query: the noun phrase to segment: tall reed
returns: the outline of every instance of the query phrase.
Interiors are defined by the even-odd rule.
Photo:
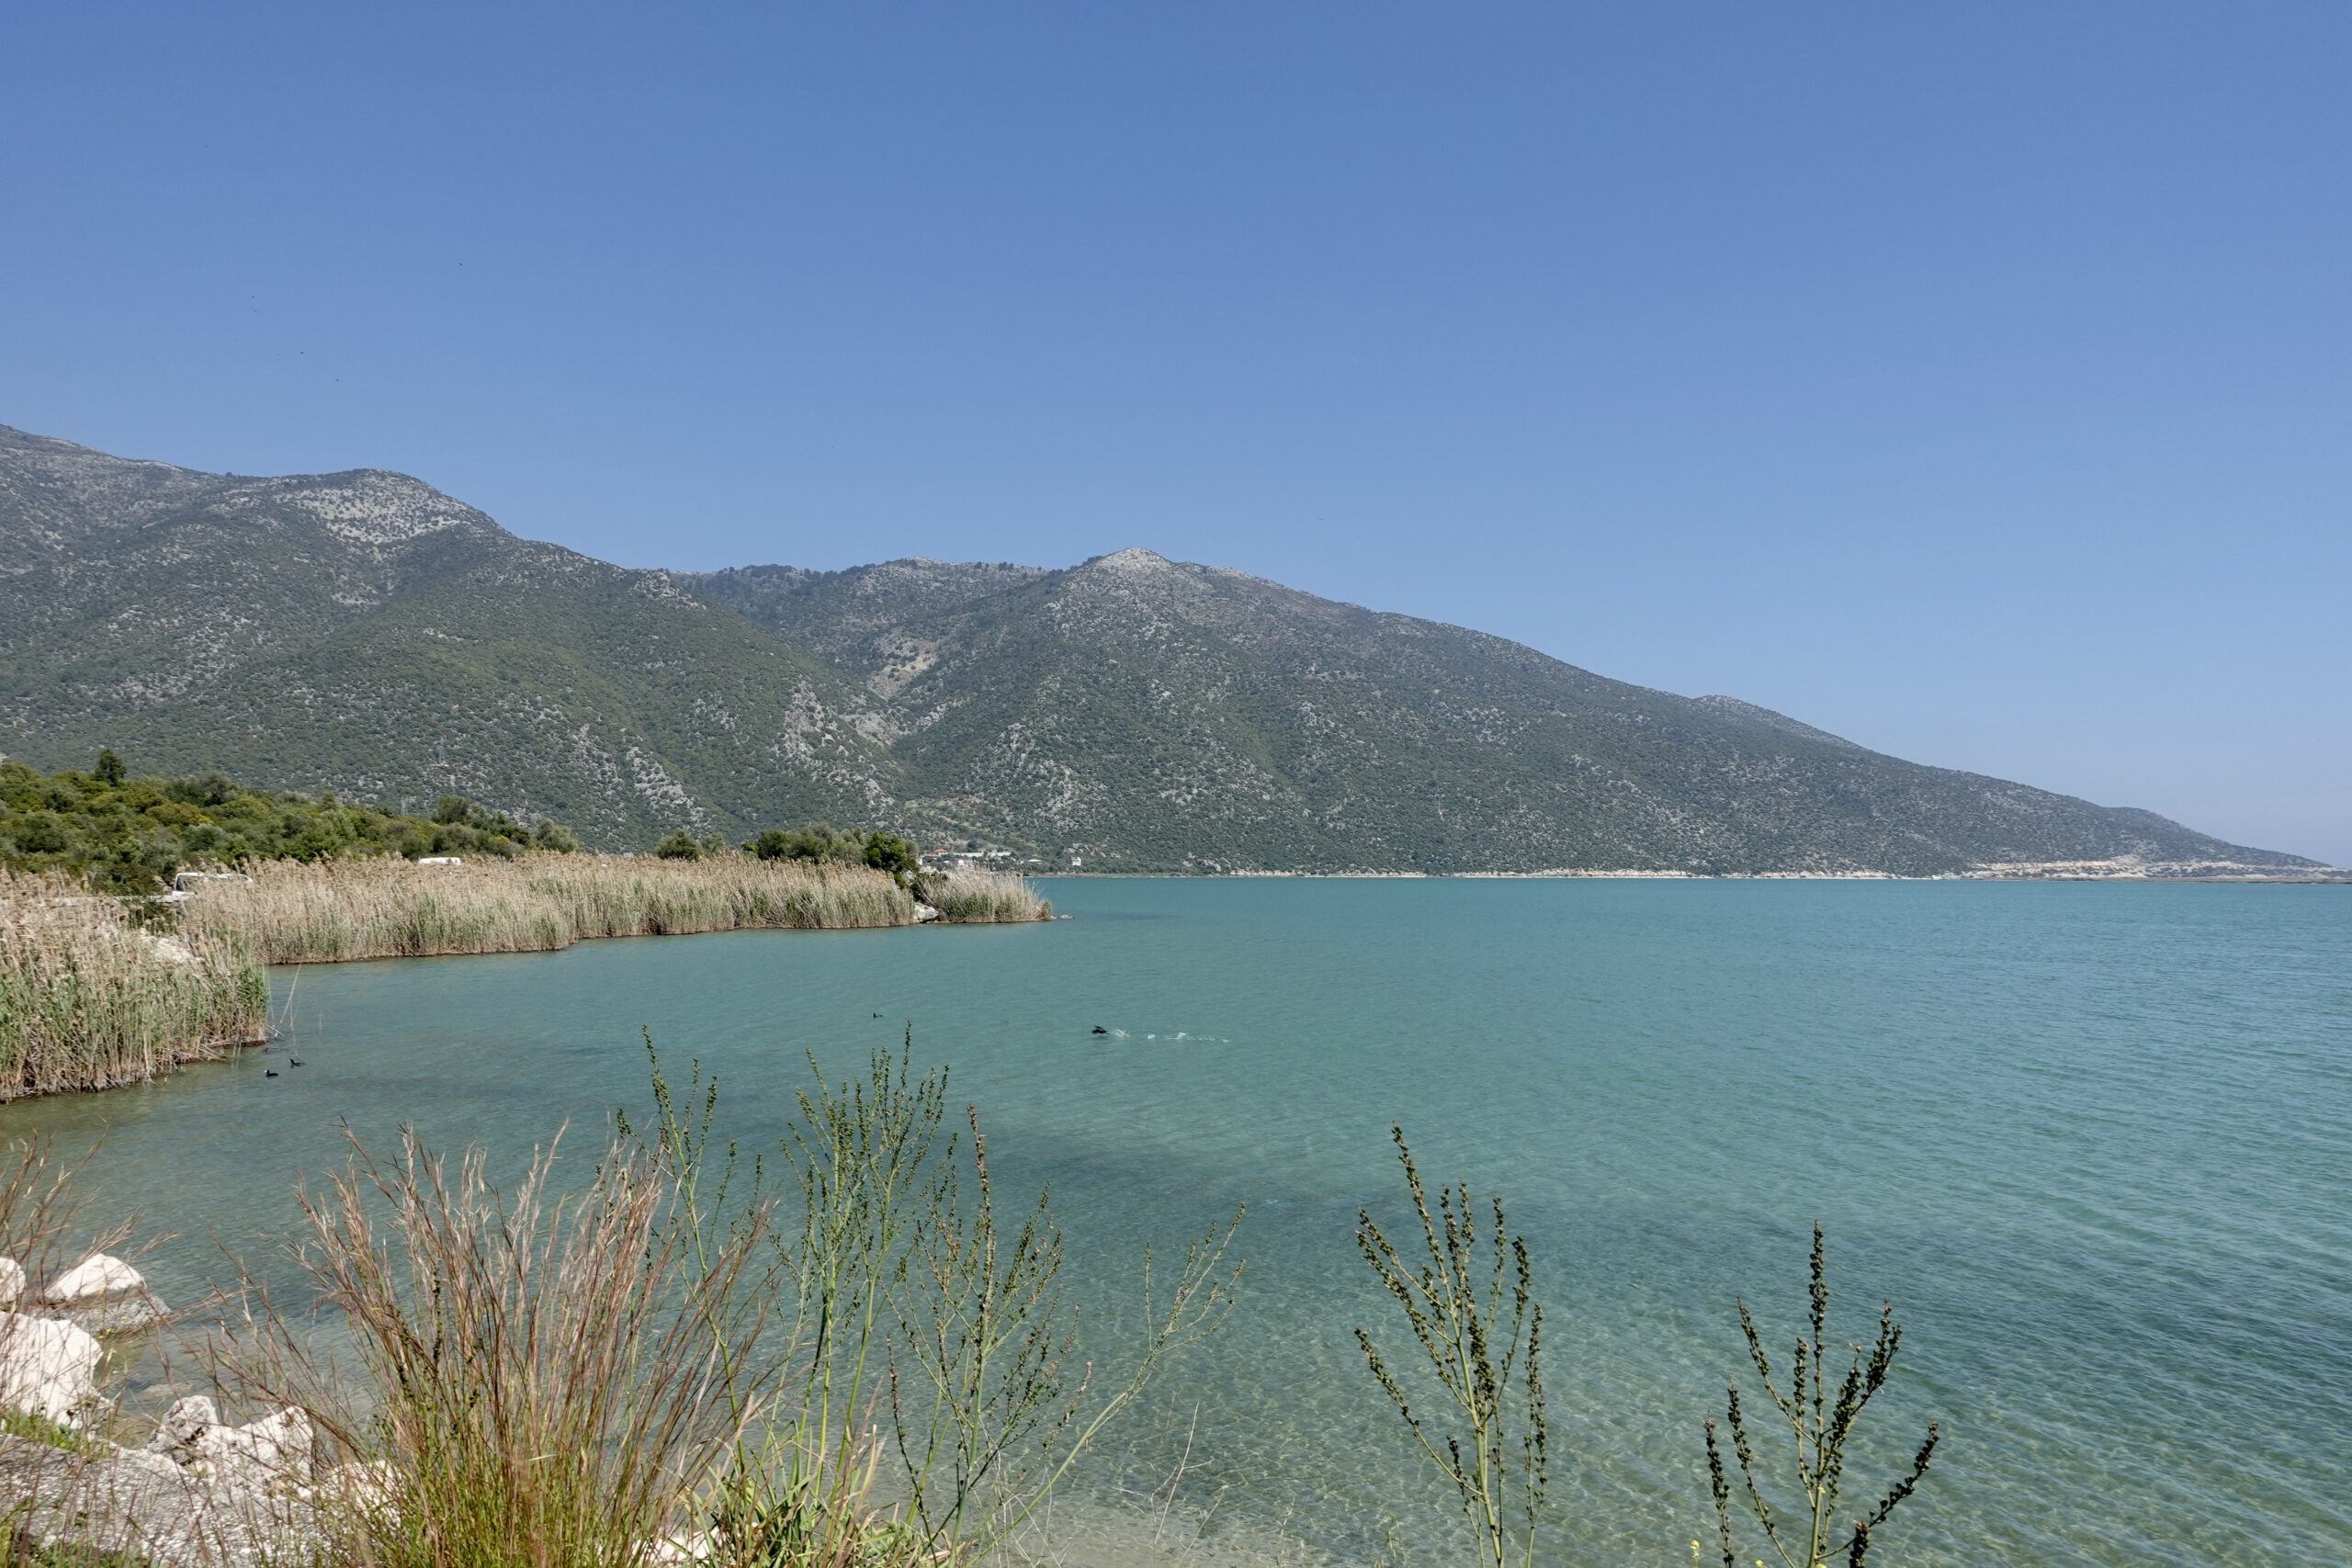
[[[187,906],[190,931],[235,932],[248,939],[266,964],[311,963],[381,957],[559,949],[580,938],[697,932],[754,927],[851,928],[912,924],[917,913],[912,897],[886,874],[863,867],[762,861],[741,855],[695,862],[549,853],[452,865],[427,865],[381,858],[303,863],[282,860],[254,865],[251,884],[218,883]]]
[[[267,1012],[267,985],[246,937],[233,929],[207,928],[171,938],[138,929],[130,909],[117,900],[89,895],[62,873],[25,875],[0,871],[0,1100],[62,1090],[111,1087],[147,1079],[182,1062],[217,1057],[229,1045],[256,1042],[264,1036]]]
[[[1027,880],[1014,874],[976,869],[924,876],[918,884],[918,892],[949,921],[982,923],[1027,921],[1051,919],[1051,907]]]

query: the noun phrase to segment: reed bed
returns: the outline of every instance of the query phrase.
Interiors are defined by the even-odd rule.
[[[588,937],[690,933],[747,928],[839,929],[913,924],[915,901],[887,874],[865,868],[733,856],[697,862],[538,852],[506,861],[427,865],[379,858],[304,864],[285,860],[255,864],[251,884],[216,884],[187,908],[189,930],[240,934],[267,964],[329,962],[381,957],[554,950]]]
[[[834,863],[760,860],[748,855],[729,854],[695,862],[571,855],[535,855],[519,865],[531,887],[569,908],[577,933],[582,937],[682,933],[743,928],[835,929],[906,925],[916,920],[915,900],[884,872]]]
[[[58,873],[26,875],[0,871],[0,1100],[72,1089],[105,1088],[142,1081],[184,1062],[217,1058],[230,1046],[262,1040],[267,1020],[267,984],[249,942],[236,931],[209,930],[169,938],[138,929],[134,909],[115,899],[89,896],[76,881]]]
[[[981,870],[956,871],[924,882],[928,901],[941,911],[942,919],[953,922],[1017,922],[1051,919],[1051,907],[1026,880],[1015,874]]]

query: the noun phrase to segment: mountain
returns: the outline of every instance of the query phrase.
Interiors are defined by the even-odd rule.
[[[0,427],[0,747],[40,766],[85,765],[99,743],[113,743],[141,772],[216,768],[279,788],[335,788],[413,812],[451,790],[526,817],[557,816],[593,843],[638,844],[676,825],[736,831],[752,821],[888,816],[897,765],[854,722],[873,703],[853,681],[739,616],[698,602],[661,573],[625,570],[559,547],[516,539],[479,513],[412,479],[378,470],[275,479],[213,475],[131,461]]]
[[[0,747],[44,767],[82,762],[107,742],[145,771],[220,767],[287,788],[334,788],[407,807],[452,789],[526,818],[560,816],[593,844],[639,844],[679,824],[732,834],[820,817],[990,843],[1090,869],[1465,871],[1566,868],[1933,874],[1987,864],[2113,860],[2289,868],[2312,863],[2224,843],[2158,817],[1884,756],[1731,696],[1684,697],[1611,681],[1492,636],[1318,599],[1242,573],[1125,549],[1066,570],[908,560],[822,573],[774,565],[701,574],[628,570],[513,535],[415,479],[380,471],[253,479],[131,461],[0,428]]]

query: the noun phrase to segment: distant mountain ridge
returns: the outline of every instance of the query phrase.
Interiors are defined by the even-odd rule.
[[[0,426],[0,748],[46,768],[82,762],[105,742],[150,770],[223,769],[281,787],[335,788],[401,807],[453,789],[522,816],[558,815],[594,844],[638,845],[677,825],[733,834],[820,817],[993,843],[1086,870],[1883,872],[1928,875],[1992,863],[2110,861],[2293,869],[2312,862],[2225,843],[2147,812],[2104,807],[2017,784],[1900,761],[1727,695],[1691,699],[1615,682],[1479,632],[1322,600],[1246,574],[1125,549],[1064,570],[910,559],[824,573],[771,565],[701,574],[631,570],[510,535],[476,509],[389,471],[247,479],[127,460]]]

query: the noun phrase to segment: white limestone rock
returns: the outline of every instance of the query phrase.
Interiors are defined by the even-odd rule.
[[[306,1413],[289,1406],[269,1417],[238,1427],[213,1425],[199,1431],[192,1443],[196,1462],[207,1466],[217,1481],[233,1486],[270,1489],[308,1487],[311,1480],[314,1432]]]
[[[88,1453],[0,1433],[0,1496],[20,1499],[8,1519],[14,1550],[28,1561],[139,1563],[150,1568],[257,1568],[263,1564],[324,1562],[329,1538],[326,1520],[299,1497],[264,1492],[230,1490],[154,1454],[139,1450]]]
[[[196,1461],[198,1441],[207,1430],[221,1426],[214,1401],[206,1395],[190,1395],[175,1402],[143,1448],[146,1452],[164,1456],[183,1466]]]
[[[704,1563],[711,1560],[717,1545],[707,1531],[698,1531],[682,1536],[659,1538],[652,1544],[650,1561],[662,1568],[675,1568],[679,1565]]]
[[[102,1351],[96,1337],[72,1322],[0,1312],[0,1405],[40,1416],[60,1425],[75,1423],[104,1405],[93,1377]]]
[[[142,1291],[130,1295],[87,1300],[72,1307],[51,1310],[77,1324],[87,1331],[103,1337],[147,1328],[165,1320],[170,1315],[164,1303],[151,1292]]]
[[[41,1293],[41,1301],[51,1305],[73,1305],[89,1299],[138,1293],[146,1288],[142,1275],[120,1259],[103,1253],[93,1255],[52,1281]]]
[[[351,1461],[335,1467],[317,1482],[316,1494],[367,1511],[393,1508],[397,1475],[390,1461]]]
[[[67,1315],[86,1331],[102,1336],[120,1334],[150,1326],[168,1317],[168,1310],[135,1269],[110,1255],[96,1254],[59,1277],[40,1292],[40,1300],[53,1311]]]

